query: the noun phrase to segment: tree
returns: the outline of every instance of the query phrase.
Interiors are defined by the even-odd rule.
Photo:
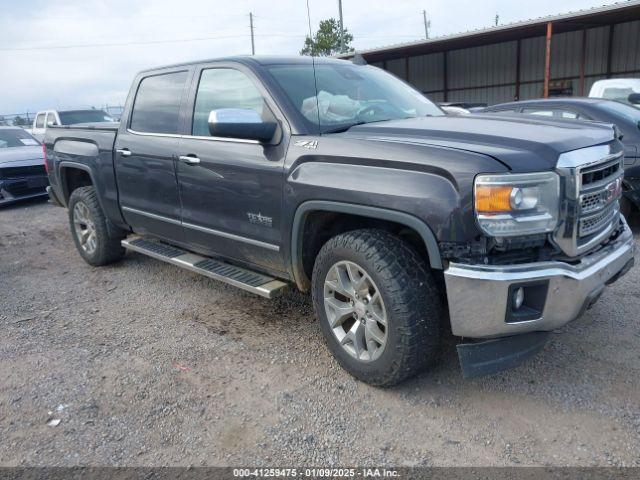
[[[13,123],[16,126],[21,126],[26,125],[26,121],[19,115],[18,115],[14,118]]]
[[[314,37],[307,36],[305,40],[304,46],[300,53],[301,55],[324,56],[330,56],[336,54],[341,53],[340,48],[341,44],[340,39],[340,26],[338,20],[331,18],[320,22],[318,31]],[[349,44],[353,41],[353,36],[344,28],[344,38],[345,52],[353,51]]]

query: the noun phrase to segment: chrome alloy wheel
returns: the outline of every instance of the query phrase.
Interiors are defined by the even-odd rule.
[[[332,266],[327,273],[324,284],[324,304],[326,315],[333,332],[341,346],[352,356],[361,361],[369,361],[376,360],[382,354],[387,341],[388,327],[386,310],[379,290],[369,275],[363,268],[351,261],[340,261]]]
[[[73,219],[76,236],[81,247],[87,254],[91,255],[96,251],[97,245],[97,238],[95,225],[91,217],[91,214],[88,207],[82,202],[79,202],[75,204],[73,211]]]

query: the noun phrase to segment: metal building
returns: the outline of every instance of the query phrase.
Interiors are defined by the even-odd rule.
[[[385,47],[358,51],[368,63],[381,67],[408,81],[436,102],[478,102],[493,104],[508,101],[558,95],[587,95],[591,86],[596,80],[615,77],[640,77],[640,0],[631,0],[606,6],[459,34]]]

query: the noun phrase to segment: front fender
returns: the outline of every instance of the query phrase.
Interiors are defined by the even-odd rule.
[[[327,212],[344,213],[389,221],[404,225],[416,231],[421,237],[426,247],[431,267],[437,269],[443,268],[437,241],[433,233],[426,224],[414,216],[401,212],[362,205],[317,200],[315,201],[308,201],[299,206],[295,213],[292,227],[291,248],[291,255],[293,270],[293,278],[299,286],[307,283],[303,269],[302,254],[303,233],[306,216],[311,212],[323,211]]]
[[[451,180],[434,173],[366,165],[318,162],[306,162],[300,164],[289,174],[285,190],[287,198],[285,205],[295,205],[295,211],[291,212],[292,218],[290,245],[292,275],[299,285],[308,283],[302,265],[302,236],[306,217],[310,212],[319,211],[343,213],[394,222],[411,228],[420,235],[426,247],[431,267],[442,270],[443,266],[438,245],[437,231],[442,232],[450,228],[453,213],[462,202],[456,186]]]

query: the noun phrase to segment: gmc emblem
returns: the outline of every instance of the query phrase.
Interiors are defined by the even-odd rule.
[[[619,178],[613,182],[609,183],[605,188],[603,194],[603,198],[604,204],[608,204],[618,197],[621,185],[621,179]]]

